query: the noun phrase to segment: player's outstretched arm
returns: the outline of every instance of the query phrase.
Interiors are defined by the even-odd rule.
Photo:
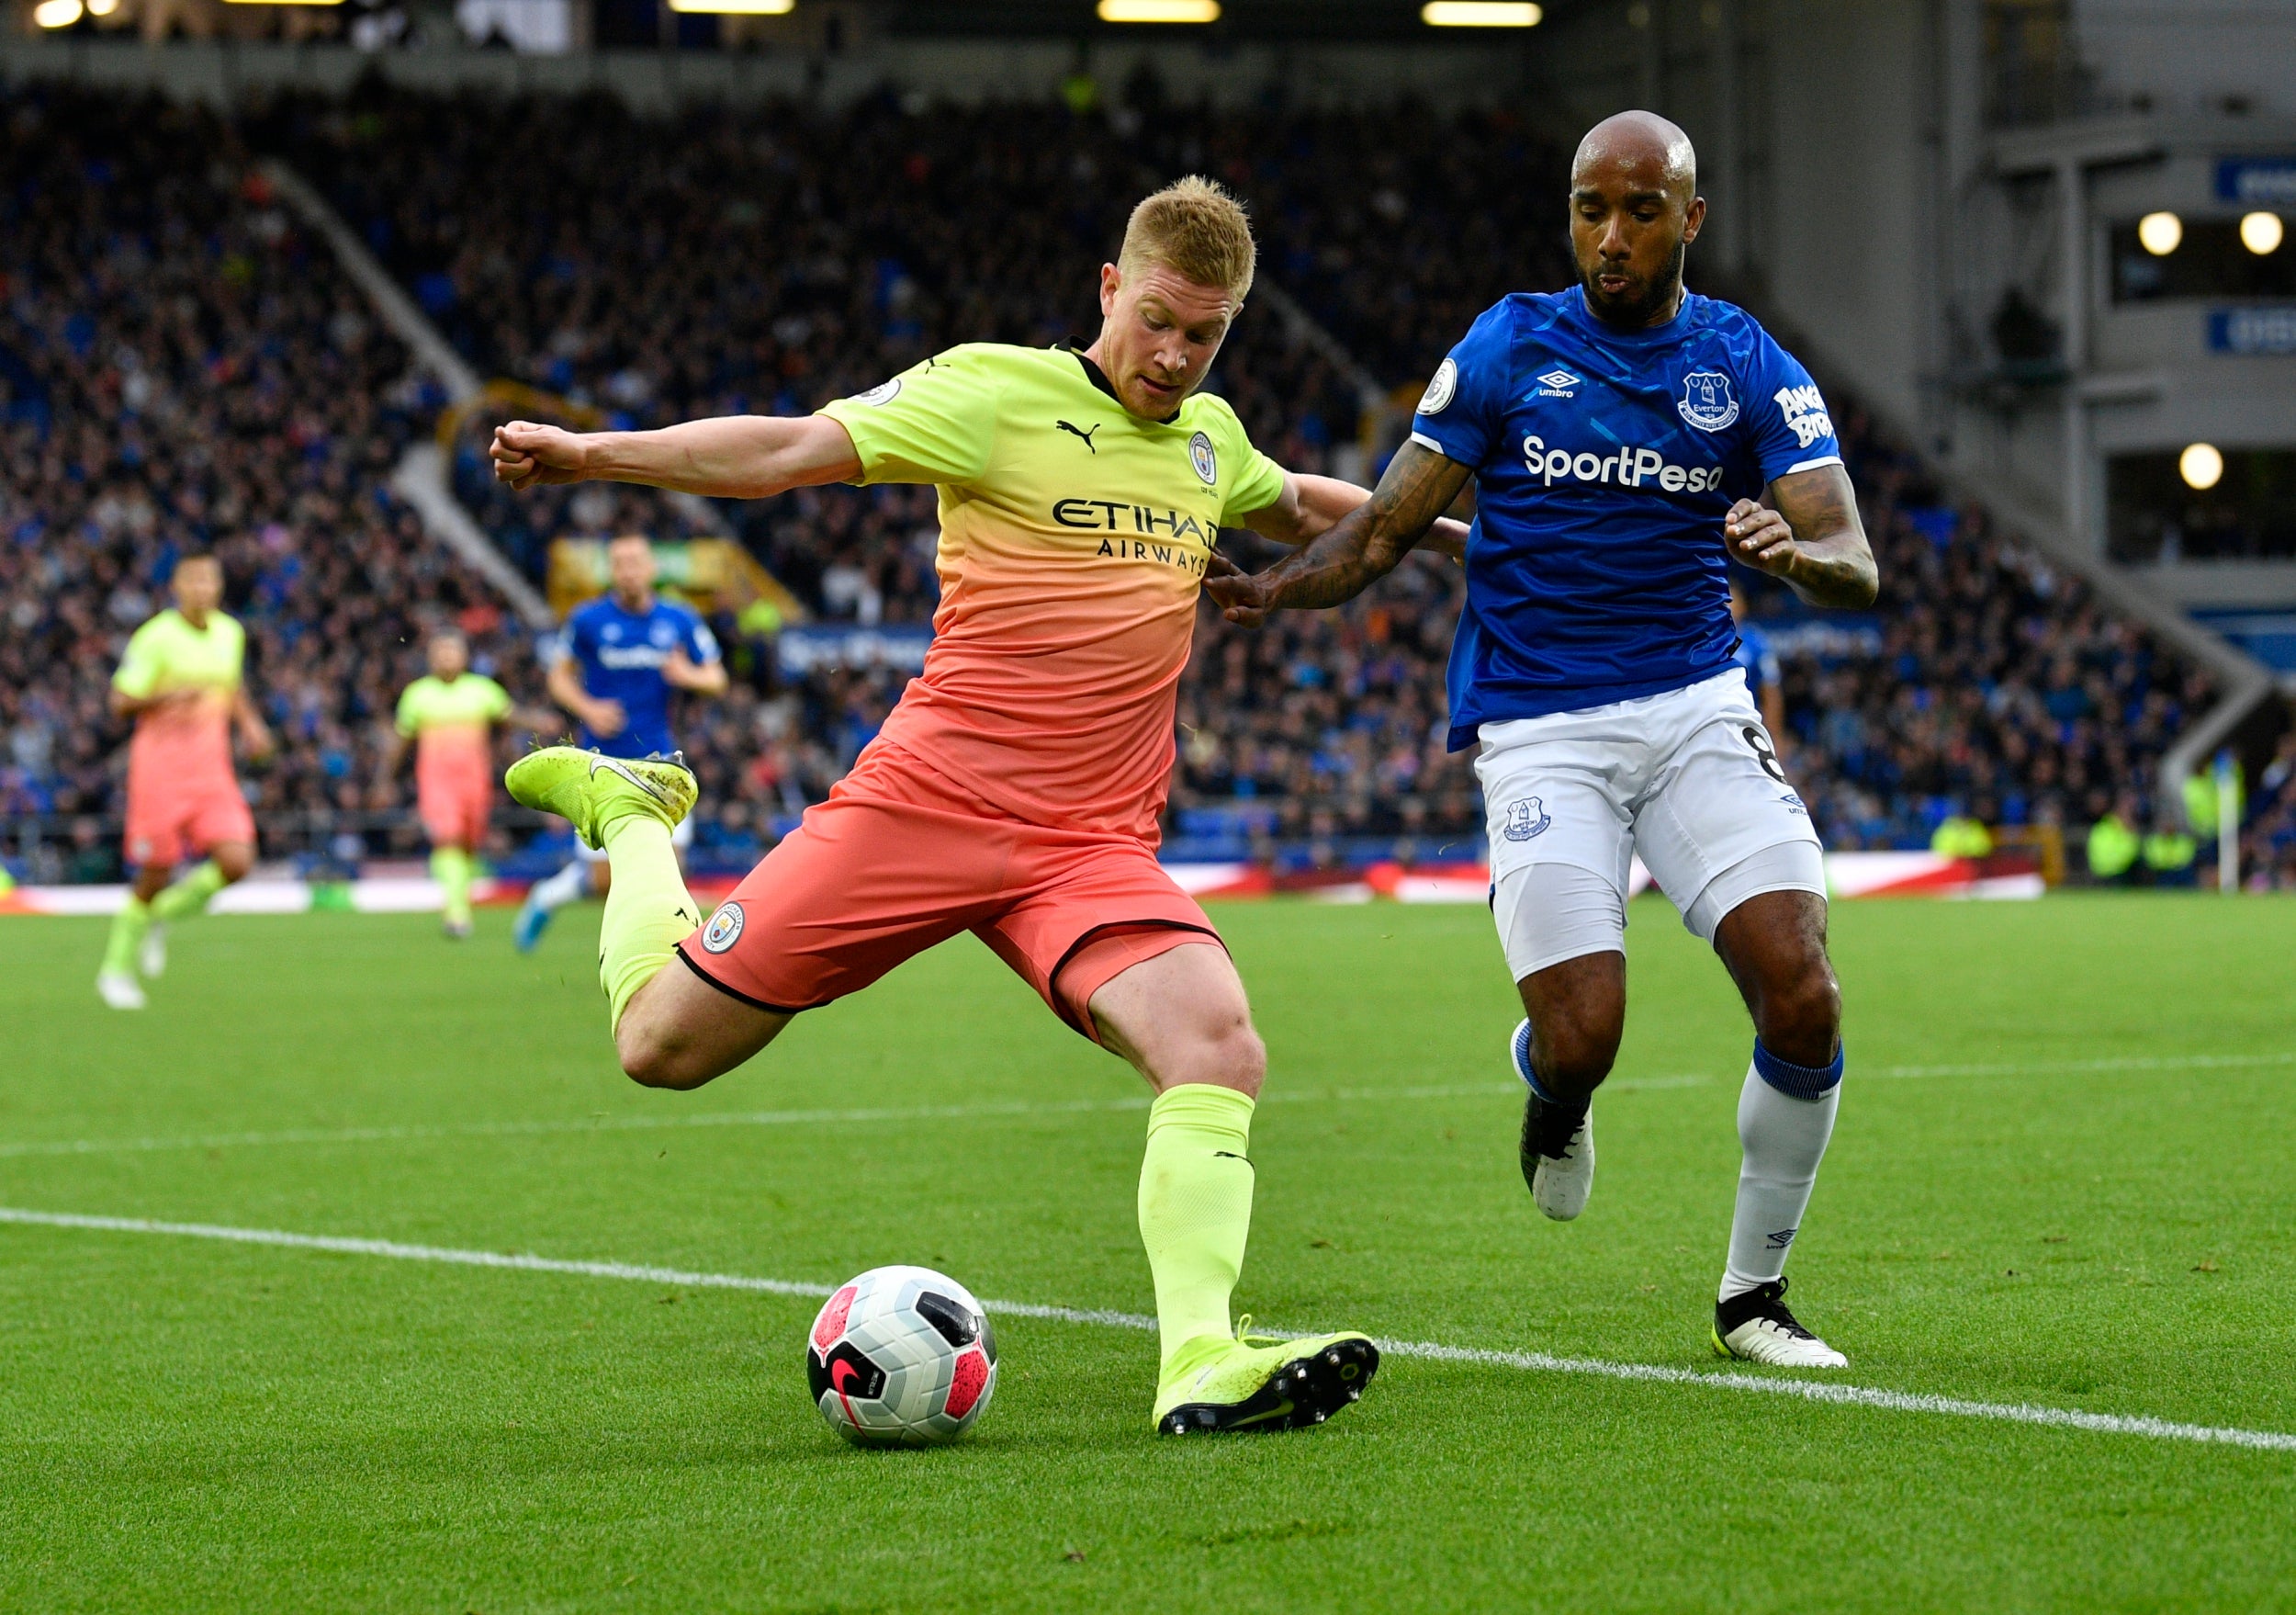
[[[1257,627],[1272,610],[1329,607],[1343,603],[1393,569],[1431,531],[1465,486],[1471,468],[1409,441],[1400,448],[1374,492],[1304,546],[1260,574],[1208,577],[1204,588],[1222,606],[1225,618],[1243,627]]]
[[[1874,604],[1878,593],[1878,574],[1848,473],[1839,463],[1780,477],[1767,490],[1773,510],[1748,500],[1739,501],[1726,518],[1725,538],[1734,559],[1787,582],[1806,604],[1826,608],[1862,609]]]
[[[1290,472],[1286,475],[1284,494],[1274,503],[1244,516],[1244,525],[1264,536],[1295,547],[1310,542],[1371,497],[1371,491],[1346,480],[1308,473]],[[1446,517],[1437,520],[1418,547],[1464,561],[1467,524]]]
[[[797,487],[853,480],[863,468],[845,426],[826,414],[801,417],[737,416],[699,420],[653,431],[580,434],[522,420],[497,427],[491,450],[497,478],[515,491],[588,480],[627,482],[712,497],[762,498]]]

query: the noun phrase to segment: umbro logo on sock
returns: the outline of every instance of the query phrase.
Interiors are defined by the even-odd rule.
[[[1790,1246],[1799,1228],[1790,1228],[1782,1231],[1773,1232],[1767,1236],[1768,1248],[1773,1249],[1784,1249]]]

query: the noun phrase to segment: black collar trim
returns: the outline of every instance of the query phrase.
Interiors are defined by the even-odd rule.
[[[1068,351],[1077,359],[1093,386],[1123,407],[1121,400],[1103,368],[1082,348],[1072,342],[1067,344]],[[1171,415],[1157,420],[1156,424],[1168,424],[1176,420],[1179,411],[1176,407]]]

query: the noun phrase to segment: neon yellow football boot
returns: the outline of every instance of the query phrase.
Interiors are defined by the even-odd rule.
[[[695,779],[681,752],[639,759],[614,758],[568,746],[553,746],[534,751],[512,765],[505,776],[506,788],[520,805],[567,818],[588,847],[602,849],[605,826],[633,813],[648,814],[673,830],[692,808],[698,793]]]
[[[1380,1354],[1370,1338],[1354,1331],[1286,1341],[1240,1332],[1238,1339],[1205,1335],[1181,1348],[1162,1378],[1153,1417],[1158,1434],[1176,1435],[1230,1430],[1255,1432],[1287,1430],[1318,1425],[1359,1398],[1377,1371]]]

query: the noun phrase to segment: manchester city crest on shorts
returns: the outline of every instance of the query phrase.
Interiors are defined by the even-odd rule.
[[[902,384],[901,379],[897,377],[852,396],[850,401],[871,406],[878,406],[889,402],[899,393]]]
[[[1199,430],[1190,439],[1188,447],[1191,464],[1196,473],[1208,487],[1217,481],[1217,463],[1215,450],[1208,434]]]
[[[1508,841],[1521,842],[1534,839],[1545,831],[1552,823],[1551,816],[1544,809],[1541,797],[1532,796],[1514,801],[1509,806],[1502,833]]]
[[[745,926],[745,913],[739,901],[726,900],[713,915],[702,936],[702,944],[704,951],[714,955],[726,954],[738,940]]]
[[[1690,372],[1684,378],[1684,392],[1676,408],[1683,420],[1697,429],[1710,433],[1720,431],[1734,423],[1739,415],[1739,405],[1733,393],[1729,378],[1719,371],[1704,369]]]

